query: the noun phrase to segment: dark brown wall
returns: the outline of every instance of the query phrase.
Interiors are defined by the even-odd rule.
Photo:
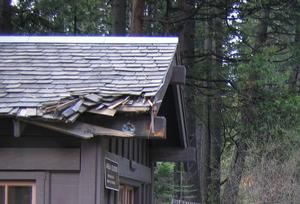
[[[120,156],[136,162],[140,164],[145,165],[149,167],[151,166],[149,159],[149,140],[140,138],[122,138],[113,137],[109,138],[109,152],[113,153]]]
[[[149,157],[149,141],[145,139],[137,138],[120,138],[112,137],[108,139],[108,149],[111,154],[107,154],[114,160],[118,160],[124,168],[120,167],[120,174],[126,176],[121,178],[121,183],[129,185],[135,187],[135,200],[137,204],[151,204],[150,194],[151,196],[151,178],[152,180],[151,171],[151,165]],[[118,197],[116,192],[112,191],[108,193],[108,203],[117,203],[117,199]],[[129,177],[134,179],[125,179]],[[147,168],[143,167],[146,166]],[[134,170],[132,169],[137,168]]]
[[[79,182],[78,173],[67,173],[53,172],[51,173],[50,174],[50,194],[49,192],[51,198],[49,203],[53,204],[57,204],[61,203],[64,204],[78,204],[78,197],[79,193],[78,188]]]
[[[1,161],[0,168],[0,180],[6,179],[17,180],[29,179],[37,181],[37,199],[39,204],[105,204],[112,203],[117,204],[118,193],[104,188],[104,158],[107,157],[119,163],[120,175],[121,183],[133,186],[135,187],[136,204],[150,204],[152,174],[151,165],[149,159],[149,145],[147,140],[141,139],[127,139],[106,137],[101,137],[88,140],[82,140],[30,125],[26,126],[20,138],[13,137],[12,126],[12,122],[7,119],[0,119],[0,157]],[[17,164],[11,161],[18,161]]]

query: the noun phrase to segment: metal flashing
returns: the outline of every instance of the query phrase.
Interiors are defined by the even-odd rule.
[[[99,43],[104,44],[108,43],[113,44],[122,44],[126,43],[131,44],[158,44],[162,43],[177,44],[178,42],[178,38],[176,37],[114,37],[92,36],[0,36],[0,43],[55,43]]]

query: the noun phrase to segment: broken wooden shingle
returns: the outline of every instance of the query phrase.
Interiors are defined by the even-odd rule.
[[[130,105],[137,105],[135,96],[155,96],[164,82],[163,80],[169,68],[177,46],[177,38],[165,38],[158,41],[154,38],[150,38],[145,41],[136,41],[127,42],[127,38],[123,38],[123,42],[113,42],[111,38],[96,37],[92,43],[88,37],[79,37],[73,42],[65,41],[58,37],[45,38],[47,43],[38,41],[35,37],[0,37],[0,113],[7,114],[15,114],[24,117],[38,116],[47,119],[63,119],[71,122],[78,117],[77,113],[82,113],[94,107],[104,113],[110,111],[109,115],[113,115],[113,111],[119,110]],[[130,95],[130,100],[124,100]],[[129,108],[135,111],[134,107]],[[148,102],[144,105],[149,106]]]
[[[83,97],[91,101],[96,103],[100,101],[101,99],[101,97],[95,94],[88,94]]]

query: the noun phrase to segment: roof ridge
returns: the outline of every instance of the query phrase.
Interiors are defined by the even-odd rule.
[[[178,37],[150,37],[146,36],[140,37],[126,36],[122,37],[106,36],[107,37],[101,36],[0,36],[0,43],[95,43],[104,44],[108,43],[115,44],[122,44],[126,43],[133,44],[162,44],[177,44],[178,42]]]

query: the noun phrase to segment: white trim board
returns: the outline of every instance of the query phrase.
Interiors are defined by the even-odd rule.
[[[92,36],[0,36],[0,43],[97,43],[104,44],[108,43],[108,44],[112,43],[121,44],[149,44],[147,43],[156,44],[177,44],[178,42],[178,38],[176,37],[112,37]]]

